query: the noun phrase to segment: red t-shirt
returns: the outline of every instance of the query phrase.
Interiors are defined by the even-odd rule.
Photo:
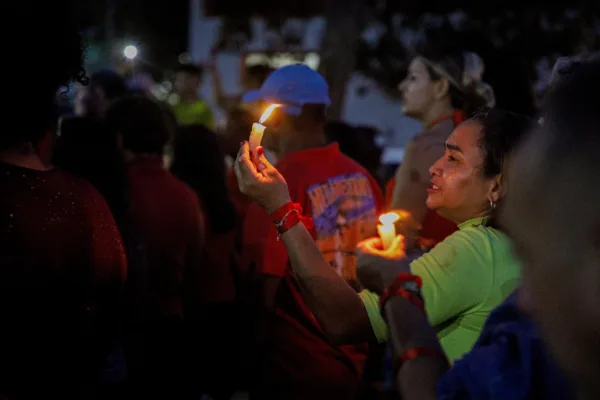
[[[0,322],[2,333],[0,344],[0,392],[12,398],[37,398],[57,396],[67,399],[69,391],[77,392],[84,379],[92,373],[85,343],[89,337],[89,310],[107,311],[107,306],[112,305],[126,277],[127,267],[121,237],[105,200],[90,184],[57,168],[44,172],[0,163],[0,275]]]
[[[202,305],[207,305],[230,302],[235,299],[235,280],[233,266],[235,247],[235,242],[237,230],[235,227],[231,231],[223,233],[214,233],[207,220],[205,228],[205,233],[202,257],[202,263],[198,273],[196,280],[197,293]],[[239,227],[239,223],[236,223],[236,227]]]
[[[246,211],[251,203],[250,199],[248,197],[241,193],[235,173],[232,167],[227,170],[226,180],[226,184],[229,190],[230,196],[233,203],[238,213],[238,215],[242,217],[246,215]]]
[[[367,353],[367,345],[334,347],[327,340],[318,323],[302,299],[291,269],[286,249],[282,241],[277,241],[277,233],[267,213],[257,205],[253,204],[248,208],[244,228],[243,263],[251,272],[283,278],[276,294],[274,312],[267,336],[261,385],[267,389],[266,395],[276,395],[280,398],[309,398],[350,399],[354,397],[362,372]],[[311,216],[314,220],[318,245],[326,258],[341,276],[352,282],[355,278],[355,249],[358,241],[376,234],[377,217],[383,202],[382,194],[377,183],[363,167],[339,151],[339,146],[335,143],[327,146],[299,151],[286,156],[277,164],[277,168],[287,181],[292,200],[302,206],[304,215]]]
[[[147,248],[148,276],[148,310],[151,316],[157,317],[183,315],[184,275],[197,276],[197,270],[200,266],[203,225],[203,219],[199,201],[195,192],[184,183],[168,172],[163,166],[162,157],[138,157],[127,164],[131,190],[132,215],[136,227]]]

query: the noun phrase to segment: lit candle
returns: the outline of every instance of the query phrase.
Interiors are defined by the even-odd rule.
[[[395,212],[392,212],[381,215],[379,218],[380,223],[377,227],[378,233],[381,239],[382,243],[383,249],[386,250],[390,247],[396,236],[396,232],[394,223],[399,219],[399,215]]]
[[[249,141],[250,150],[254,153],[254,152],[258,146],[259,147],[261,143],[265,128],[265,126],[259,123],[253,123]]]
[[[281,106],[280,104],[272,104],[265,110],[260,119],[259,122],[252,125],[252,129],[249,140],[250,149],[253,153],[259,145],[260,146],[264,132],[266,126],[262,125],[270,116],[275,109]]]

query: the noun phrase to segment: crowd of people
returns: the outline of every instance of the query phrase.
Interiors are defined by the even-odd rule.
[[[3,43],[23,78],[6,80],[11,99],[5,119],[20,122],[0,135],[0,314],[0,399],[200,399],[229,399],[240,389],[254,399],[595,399],[600,395],[598,288],[599,271],[597,192],[592,179],[600,159],[600,56],[591,54],[559,62],[538,120],[495,108],[493,89],[482,80],[483,64],[478,55],[432,42],[416,49],[406,79],[399,84],[405,114],[423,123],[424,130],[409,142],[404,159],[391,181],[381,176],[375,130],[326,119],[330,100],[327,82],[319,73],[300,63],[273,70],[264,65],[247,69],[243,95],[225,96],[218,78],[214,95],[227,114],[227,125],[216,133],[211,109],[197,96],[203,69],[183,64],[176,75],[177,104],[165,105],[143,91],[131,89],[119,74],[105,70],[88,75],[84,68],[84,48],[69,1],[13,4],[8,13],[40,35],[36,55],[4,25]],[[279,104],[268,119],[261,146],[251,150],[247,140],[252,125],[269,104]],[[376,233],[380,213],[397,212],[396,236],[388,247]],[[79,84],[74,115],[61,118],[57,101],[67,84]],[[40,53],[49,61],[39,68]]]

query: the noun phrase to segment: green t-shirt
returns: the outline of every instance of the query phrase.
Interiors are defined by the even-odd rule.
[[[429,321],[436,328],[441,345],[450,360],[456,360],[469,351],[477,339],[489,314],[517,287],[520,276],[520,265],[513,255],[509,239],[500,231],[483,225],[484,218],[475,218],[459,225],[459,230],[448,237],[429,252],[410,263],[411,272],[421,277],[423,281],[422,292]],[[379,310],[379,297],[372,292],[362,291],[360,296],[367,310],[374,333],[380,342],[388,341],[388,330]]]
[[[178,124],[181,126],[192,125],[204,125],[210,129],[214,129],[214,118],[213,113],[206,103],[199,99],[197,102],[191,103],[177,103],[171,107],[172,109]]]

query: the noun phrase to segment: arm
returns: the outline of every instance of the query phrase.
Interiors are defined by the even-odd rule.
[[[442,350],[434,330],[430,325],[426,315],[412,304],[403,298],[399,297],[392,297],[386,305],[385,312],[389,324],[391,340],[390,341],[395,360],[408,349],[421,347]],[[397,385],[403,400],[437,400],[437,381],[446,371],[449,367],[447,361],[438,357],[420,356],[404,363],[399,370],[396,379]]]
[[[371,327],[369,318],[363,302],[353,289],[334,271],[324,258],[308,231],[303,224],[298,224],[282,235],[295,275],[301,289],[304,300],[315,316],[331,342],[338,345],[375,340],[375,336]]]
[[[358,295],[331,267],[323,257],[311,235],[303,224],[298,224],[281,235],[304,300],[333,344],[345,342],[362,342],[373,338],[368,316],[364,306]],[[270,214],[290,201],[290,193],[284,179],[265,157],[260,148],[253,162],[249,150],[248,142],[244,142],[238,154],[235,169],[241,191],[253,199]]]

